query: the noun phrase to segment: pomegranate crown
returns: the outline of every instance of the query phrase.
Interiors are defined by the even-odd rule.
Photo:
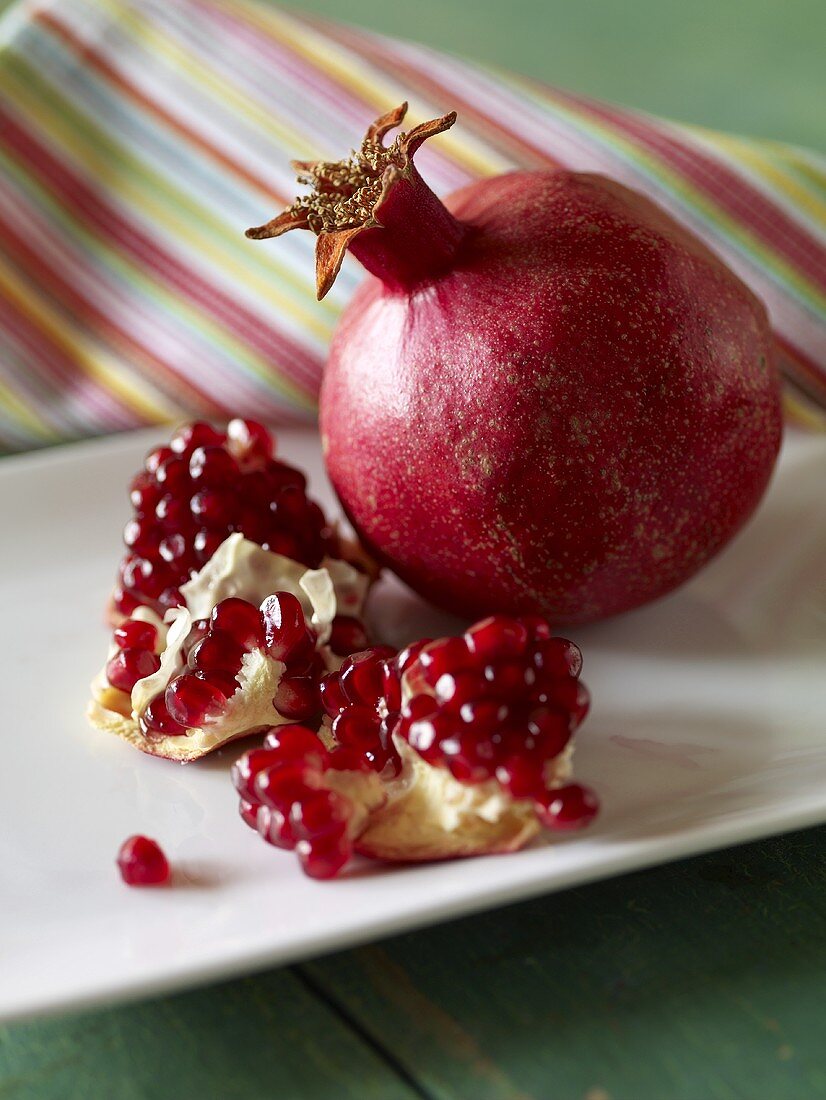
[[[456,120],[456,111],[416,126],[408,132],[400,132],[388,146],[384,144],[385,135],[401,124],[409,106],[405,102],[381,116],[368,128],[359,150],[340,161],[290,162],[298,174],[298,181],[313,188],[308,194],[298,197],[292,205],[265,224],[246,230],[246,237],[257,240],[276,237],[295,229],[309,229],[317,235],[316,254],[317,297],[320,301],[333,285],[347,250],[355,238],[366,230],[384,228],[382,217],[383,208],[395,184],[403,180],[411,181],[414,154],[425,140],[450,128]]]

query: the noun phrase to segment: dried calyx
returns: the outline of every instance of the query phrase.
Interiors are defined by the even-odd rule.
[[[342,161],[293,162],[300,183],[311,186],[312,190],[266,224],[247,230],[247,236],[254,239],[277,237],[293,229],[308,229],[317,235],[316,270],[318,298],[323,298],[333,284],[347,250],[389,286],[408,286],[440,269],[452,258],[463,235],[463,227],[453,218],[420,177],[413,163],[414,153],[425,140],[450,128],[456,120],[455,112],[421,124],[397,136],[388,146],[384,144],[385,135],[401,123],[407,111],[406,102],[376,120],[369,128],[359,150]]]

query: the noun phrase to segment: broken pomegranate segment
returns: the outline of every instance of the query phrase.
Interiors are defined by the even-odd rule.
[[[354,852],[389,861],[420,861],[510,851],[523,846],[542,828],[568,830],[588,825],[597,812],[597,799],[585,786],[566,783],[571,771],[572,737],[588,710],[588,693],[579,680],[582,656],[575,644],[552,636],[548,623],[534,616],[516,619],[497,616],[476,624],[460,637],[418,643],[399,654],[380,646],[351,656],[321,681],[320,696],[327,717],[317,738],[307,727],[282,727],[268,733],[264,748],[245,754],[232,769],[242,818],[271,844],[296,850],[308,875],[332,878]]]
[[[151,886],[164,884],[169,881],[171,872],[168,860],[156,841],[141,835],[133,835],[122,844],[117,857],[117,864],[123,881],[129,886]]]
[[[106,666],[95,682],[89,714],[92,724],[115,733],[146,753],[184,761],[194,760],[233,739],[287,722],[303,721],[318,724],[321,717],[319,679],[342,662],[330,645],[340,606],[359,614],[369,579],[348,563],[330,559],[324,568],[314,570],[269,551],[235,533],[224,541],[207,564],[179,590],[184,604],[168,611],[163,621],[148,607],[141,607],[116,628]]]
[[[168,446],[155,448],[129,486],[134,513],[123,532],[127,551],[120,564],[112,605],[115,616],[130,616],[138,606],[147,606],[162,616],[167,609],[184,603],[180,589],[212,556],[229,535],[236,532],[264,548],[311,569],[319,566],[325,557],[339,558],[346,551],[318,505],[307,496],[305,475],[274,456],[274,440],[263,426],[251,420],[232,420],[224,433],[200,421],[177,429]]]

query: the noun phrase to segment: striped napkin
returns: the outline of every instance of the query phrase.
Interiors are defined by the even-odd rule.
[[[418,165],[439,194],[507,169],[560,166],[604,173],[647,193],[713,246],[768,305],[777,337],[790,416],[811,424],[826,422],[826,160],[806,150],[729,136],[624,110],[416,45],[316,20],[249,0],[56,0],[18,5],[4,18],[0,37],[0,447],[11,450],[184,417],[242,413],[281,423],[312,420],[328,337],[362,272],[351,259],[325,302],[315,302],[312,235],[293,233],[267,249],[244,240],[244,228],[266,220],[296,193],[289,159],[337,158],[359,142],[367,123],[391,106],[409,99],[411,124],[457,109],[458,126],[421,150]]]

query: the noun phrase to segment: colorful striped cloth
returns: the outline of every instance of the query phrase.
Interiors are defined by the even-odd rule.
[[[456,109],[460,124],[422,150],[418,164],[437,192],[445,193],[476,178],[514,168],[568,167],[603,172],[649,194],[711,244],[768,304],[777,336],[791,413],[814,424],[826,408],[826,162],[815,154],[769,142],[740,139],[623,110],[415,45],[322,22],[248,0],[55,0],[18,5],[4,18],[0,37],[0,447],[11,450],[182,417],[240,412],[284,423],[312,419],[327,340],[361,272],[351,259],[325,302],[315,302],[312,235],[293,233],[267,249],[244,240],[244,229],[267,219],[296,194],[290,159],[336,158],[358,142],[369,120],[407,98],[413,123]]]

